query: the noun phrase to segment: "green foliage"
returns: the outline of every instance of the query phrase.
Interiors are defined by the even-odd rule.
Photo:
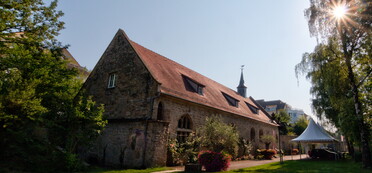
[[[253,146],[251,142],[251,141],[244,139],[245,138],[240,138],[238,146],[239,146],[238,155],[239,159],[243,159],[250,158],[248,157],[250,153],[253,148]]]
[[[279,134],[282,135],[287,135],[291,130],[290,124],[289,124],[291,120],[291,118],[289,114],[284,110],[280,110],[277,114],[273,114],[272,116],[275,121],[280,125],[279,130]]]
[[[173,163],[169,163],[169,164],[174,165],[183,165],[187,163],[197,163],[197,159],[198,153],[200,150],[200,142],[198,136],[197,138],[193,132],[186,140],[183,144],[179,142],[175,139],[170,139],[168,142],[168,151],[170,154]]]
[[[305,115],[301,115],[294,124],[293,130],[296,135],[301,135],[303,132],[307,127],[309,123],[309,121],[306,117]]]
[[[291,120],[291,118],[289,114],[284,110],[279,110],[278,114],[274,114],[274,118],[273,116],[274,120],[275,120],[281,123],[288,124],[289,124],[289,123]]]
[[[168,155],[172,157],[172,163],[167,163],[173,165],[180,165],[188,163],[196,163],[197,161],[198,153],[202,150],[200,149],[205,149],[220,153],[227,153],[236,157],[238,153],[239,145],[238,147],[239,138],[238,134],[235,129],[235,128],[222,122],[221,117],[210,117],[206,119],[206,123],[198,129],[196,133],[191,133],[187,138],[185,142],[181,143],[174,139],[170,139],[168,142]],[[240,147],[243,153],[248,154],[252,147],[251,143],[243,140]]]
[[[107,122],[103,118],[103,107],[96,104],[80,90],[83,83],[76,78],[77,70],[67,68],[66,61],[61,58],[61,45],[54,38],[63,27],[63,23],[57,19],[64,14],[56,9],[57,1],[52,2],[50,6],[45,6],[42,0],[24,0],[20,1],[6,0],[1,2],[0,14],[2,19],[0,23],[0,50],[1,54],[0,63],[0,135],[1,139],[0,146],[4,150],[0,154],[0,167],[6,167],[13,169],[40,172],[50,172],[57,170],[76,171],[79,160],[76,156],[77,148],[87,146],[101,131]]]
[[[197,129],[197,135],[199,138],[200,144],[203,148],[214,151],[215,152],[225,152],[233,156],[234,157],[236,157],[238,148],[239,136],[234,127],[231,126],[222,122],[221,118],[216,116],[212,116],[214,117],[207,117],[206,120],[205,125]]]
[[[307,78],[311,79],[312,86],[310,91],[314,97],[312,102],[314,109],[318,115],[324,116],[328,119],[349,139],[359,144],[361,140],[360,137],[360,129],[357,118],[355,115],[355,110],[350,83],[349,82],[346,64],[342,54],[340,46],[336,38],[330,38],[327,44],[321,44],[316,47],[313,53],[305,53],[303,56],[303,60],[296,67],[297,72],[306,72]],[[369,103],[365,99],[361,99],[362,102],[366,107]],[[354,66],[360,68],[368,64],[361,64]],[[364,116],[367,123],[368,116]],[[361,90],[364,94],[368,91]],[[355,74],[363,76],[366,74]]]
[[[307,16],[311,35],[321,39],[313,53],[304,53],[302,62],[296,66],[296,73],[305,73],[312,83],[311,93],[315,96],[313,105],[319,116],[325,116],[339,128],[347,137],[350,142],[361,143],[363,152],[363,167],[372,167],[370,147],[371,117],[371,79],[372,69],[371,65],[372,61],[370,57],[371,51],[371,30],[369,29],[372,23],[370,19],[372,12],[372,3],[362,0],[339,1],[331,4],[328,0],[311,0],[309,8],[305,10],[305,16]],[[339,19],[333,17],[331,11],[338,5],[343,5],[348,10],[343,18]]]
[[[260,140],[266,145],[266,149],[268,149],[268,148],[271,143],[275,143],[276,141],[275,137],[271,135],[264,135],[260,137]]]

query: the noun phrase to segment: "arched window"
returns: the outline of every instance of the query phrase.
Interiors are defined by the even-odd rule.
[[[157,116],[157,120],[163,120],[164,119],[163,110],[163,104],[160,102],[158,105]]]
[[[261,141],[262,143],[261,138],[263,135],[263,130],[261,128],[259,131],[259,135],[260,143]]]
[[[189,136],[192,131],[192,122],[189,116],[187,115],[185,115],[181,117],[178,122],[177,135],[177,141],[181,143],[185,142],[187,137]]]
[[[255,130],[252,126],[250,134],[251,140],[251,141],[255,141]]]

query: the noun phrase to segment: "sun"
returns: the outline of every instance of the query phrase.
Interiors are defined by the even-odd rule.
[[[336,18],[339,19],[344,18],[345,14],[346,16],[347,10],[346,6],[342,5],[338,5],[340,6],[335,6],[332,11],[332,15]]]

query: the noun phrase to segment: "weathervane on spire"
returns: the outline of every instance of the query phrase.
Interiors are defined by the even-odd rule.
[[[244,97],[246,97],[246,90],[247,88],[244,84],[243,70],[245,65],[241,65],[241,73],[239,85],[237,88],[237,92],[240,93],[238,94]]]

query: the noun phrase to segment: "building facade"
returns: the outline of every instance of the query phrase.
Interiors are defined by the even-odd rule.
[[[295,109],[286,103],[280,100],[276,100],[266,101],[262,99],[261,100],[257,100],[258,105],[259,103],[271,116],[274,112],[275,114],[280,113],[278,112],[282,110],[285,111],[291,118],[290,124],[291,123],[295,123],[299,117],[303,115],[307,117],[303,110],[299,109]]]
[[[215,116],[220,116],[225,123],[233,124],[242,138],[252,141],[254,146],[258,148],[264,148],[264,144],[258,138],[265,134],[278,137],[278,126],[269,118],[267,113],[250,97],[245,97],[245,92],[236,92],[196,72],[137,44],[129,39],[123,30],[119,30],[84,84],[84,88],[93,98],[97,103],[105,105],[105,114],[108,118],[108,125],[93,147],[87,154],[88,159],[96,161],[107,166],[124,167],[128,168],[139,167],[164,166],[166,164],[168,139],[177,139],[180,143],[192,132],[205,123],[206,117]],[[238,86],[244,90],[244,81]],[[270,148],[277,147],[275,143]]]

